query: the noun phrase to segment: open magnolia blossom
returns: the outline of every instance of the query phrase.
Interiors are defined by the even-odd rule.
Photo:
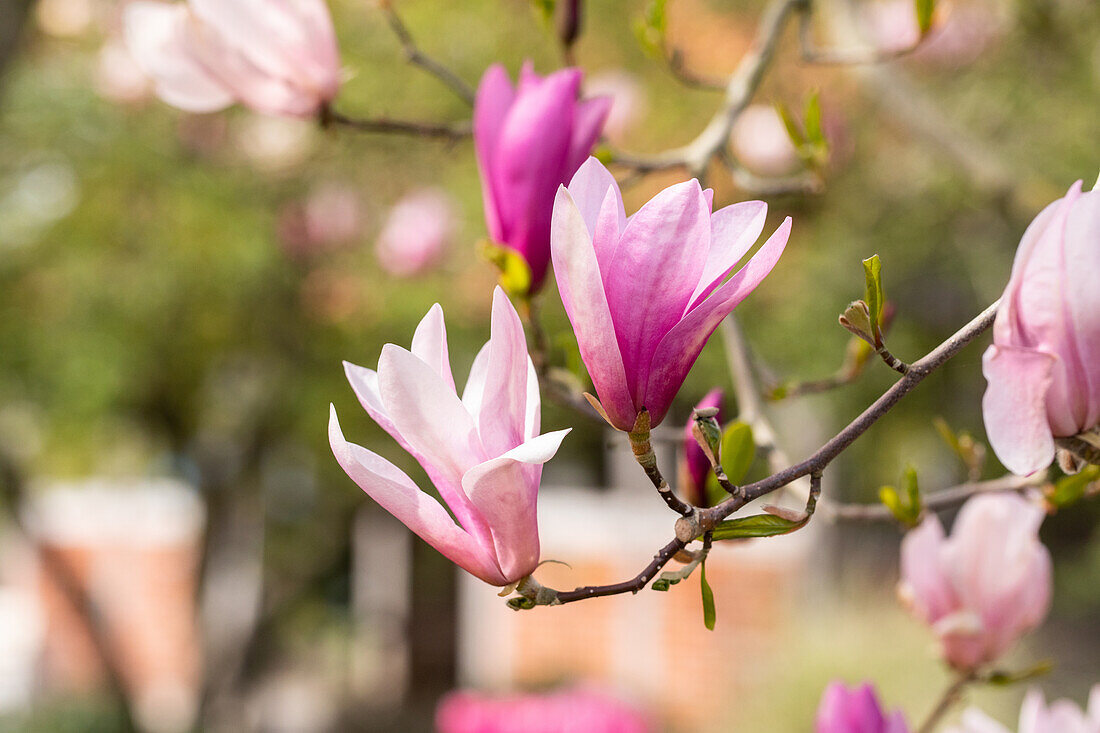
[[[988,494],[970,498],[960,511],[951,536],[946,538],[940,521],[933,513],[906,535],[901,546],[901,581],[898,593],[916,617],[931,626],[939,639],[945,660],[956,669],[970,671],[995,660],[1012,647],[1020,636],[1041,624],[1049,608],[1052,593],[1051,556],[1037,535],[1045,514],[1041,507],[1014,494]]]
[[[848,688],[842,682],[834,681],[827,686],[820,701],[815,723],[815,733],[908,733],[909,729],[902,713],[898,710],[888,715],[882,709],[871,683],[864,683],[858,687]]]
[[[1042,692],[1036,687],[1028,691],[1021,708],[1017,733],[1100,733],[1100,684],[1091,689],[1087,713],[1071,700],[1062,699],[1047,705]],[[959,725],[950,728],[944,733],[1011,733],[1009,729],[976,708],[968,708],[963,714]]]
[[[537,376],[529,357],[519,316],[499,286],[494,293],[490,339],[475,358],[462,397],[458,396],[451,371],[442,308],[435,304],[416,329],[410,351],[389,343],[383,347],[377,371],[345,363],[347,377],[360,402],[373,419],[421,464],[454,516],[390,462],[368,450],[345,440],[333,406],[329,426],[330,445],[340,465],[367,494],[450,560],[489,584],[507,586],[531,574],[540,560],[536,509],[542,464],[554,456],[568,429],[540,435],[540,397]]]
[[[740,271],[725,279],[763,232],[768,206],[762,201],[742,202],[711,213],[713,192],[703,190],[695,179],[666,188],[627,219],[617,181],[599,161],[591,157],[577,172],[568,187],[559,187],[555,203],[551,236],[553,260],[559,291],[576,335],[581,355],[610,423],[621,430],[631,430],[643,409],[648,411],[653,427],[661,422],[692,365],[715,328],[771,271],[786,245],[792,225],[789,216]]]
[[[538,76],[529,61],[521,69],[518,85],[513,87],[503,66],[493,65],[485,72],[478,89],[474,108],[473,131],[477,159],[481,177],[486,222],[491,240],[513,250],[525,259],[531,271],[530,291],[537,291],[545,276],[550,259],[550,232],[555,193],[559,185],[568,182],[590,153],[600,134],[611,107],[610,97],[577,100],[583,73],[577,68],[567,68],[543,77]]]
[[[1055,438],[1086,432],[1100,423],[1100,289],[1096,275],[1100,272],[1100,191],[1084,193],[1079,180],[1064,197],[1045,208],[1028,227],[1019,245],[1010,278],[993,329],[994,341],[983,357],[983,372],[989,383],[982,404],[988,440],[1001,462],[1015,474],[1028,474],[1049,466],[1055,455]]]
[[[125,38],[131,53],[142,70],[154,79],[158,96],[167,103],[190,112],[213,112],[239,101],[259,113],[311,118],[336,96],[340,82],[339,54],[331,18],[324,0],[193,0],[177,3],[136,0],[127,5],[124,12]]]

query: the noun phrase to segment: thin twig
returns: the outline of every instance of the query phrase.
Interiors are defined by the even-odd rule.
[[[707,78],[699,75],[687,68],[682,51],[676,47],[666,50],[665,58],[668,69],[673,76],[684,85],[691,88],[709,91],[723,91],[726,87],[726,81],[721,79]]]
[[[726,83],[725,102],[694,140],[684,146],[651,156],[642,156],[619,153],[613,157],[614,162],[639,171],[647,172],[685,166],[693,176],[702,178],[709,163],[724,147],[734,123],[751,101],[771,64],[787,20],[794,12],[807,10],[807,0],[771,0],[764,11],[753,44]]]
[[[896,357],[887,349],[885,345],[881,345],[875,348],[875,353],[880,356],[883,361],[886,365],[904,376],[909,371],[910,366]]]
[[[676,538],[660,550],[649,565],[633,579],[612,585],[583,587],[567,593],[540,586],[540,602],[529,599],[532,605],[556,605],[594,597],[614,595],[629,592],[636,593],[678,552],[691,540],[713,529],[717,523],[748,503],[806,476],[811,476],[811,499],[816,499],[812,490],[820,491],[819,477],[827,465],[892,408],[922,380],[944,364],[991,326],[1000,303],[998,299],[971,321],[913,365],[908,373],[854,420],[806,460],[782,470],[760,481],[740,487],[739,496],[732,497],[709,509],[695,509],[692,514],[683,516],[676,522]]]
[[[968,482],[926,494],[922,498],[922,504],[926,510],[935,510],[950,508],[963,503],[972,496],[986,493],[1019,492],[1043,486],[1048,480],[1046,471],[1031,476],[1023,477],[1012,475],[990,480]],[[890,521],[894,519],[893,513],[884,504],[838,503],[823,503],[820,508],[828,521]]]
[[[388,23],[401,44],[407,60],[411,63],[423,69],[434,76],[450,89],[453,93],[469,105],[473,106],[475,99],[475,92],[469,85],[446,67],[423,53],[417,44],[406,26],[394,8],[391,0],[380,0],[380,7],[386,17]]]
[[[965,688],[976,679],[972,674],[966,674],[958,677],[944,692],[934,708],[919,728],[916,733],[931,733],[944,716],[960,699]]]
[[[640,573],[632,579],[621,583],[602,586],[593,586],[579,587],[572,591],[560,591],[556,593],[556,605],[597,597],[615,595],[629,592],[636,593],[643,589],[654,576],[671,560],[674,555],[685,547],[686,543],[678,539],[674,539],[661,549],[654,557],[650,564]]]
[[[913,363],[907,373],[860,415],[807,459],[754,483],[741,487],[742,498],[730,498],[711,508],[699,510],[696,515],[700,522],[700,531],[704,531],[731,514],[745,504],[788,484],[797,479],[823,469],[929,375],[941,366],[991,326],[1000,303],[998,299],[970,322],[918,361]]]
[[[468,122],[450,124],[392,119],[387,117],[369,118],[352,118],[327,107],[321,110],[321,123],[323,127],[340,126],[366,133],[406,135],[420,137],[433,137],[456,141],[469,137],[472,133],[472,125]]]
[[[921,46],[928,36],[924,34],[914,43],[903,48],[886,50],[870,46],[864,46],[853,48],[818,48],[812,39],[812,13],[806,12],[801,15],[799,26],[799,41],[801,57],[804,63],[819,65],[857,65],[878,64],[900,59],[913,53]]]

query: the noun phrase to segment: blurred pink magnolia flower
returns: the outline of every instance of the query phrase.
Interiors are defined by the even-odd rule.
[[[94,87],[98,94],[104,98],[115,102],[132,104],[144,101],[152,95],[152,89],[149,79],[139,67],[125,45],[117,40],[110,40],[104,44],[98,53],[94,79]]]
[[[1017,733],[1100,733],[1100,684],[1091,689],[1087,713],[1075,703],[1064,698],[1047,706],[1042,692],[1036,688],[1029,689],[1021,708]],[[968,708],[963,714],[959,725],[947,729],[944,733],[1011,733],[1009,729],[976,708]]]
[[[438,189],[424,189],[405,196],[393,207],[377,240],[376,253],[379,263],[384,270],[396,276],[406,277],[418,274],[432,267],[440,261],[453,233],[455,225],[455,207],[447,194]]]
[[[569,429],[540,435],[540,399],[538,382],[517,313],[499,286],[494,293],[490,339],[476,357],[460,400],[450,368],[443,313],[438,304],[433,306],[414,332],[411,352],[390,343],[383,347],[377,371],[345,363],[347,377],[360,402],[373,419],[421,464],[455,518],[436,499],[420,490],[406,474],[384,458],[345,440],[333,406],[329,426],[330,445],[340,465],[367,494],[450,560],[491,585],[506,586],[531,574],[540,560],[536,507],[542,465],[554,455]]]
[[[789,216],[741,270],[725,279],[758,238],[766,222],[767,204],[757,201],[738,203],[711,214],[712,191],[703,191],[695,179],[666,188],[627,220],[618,184],[608,170],[594,158],[589,158],[566,187],[559,188],[553,211],[552,250],[558,288],[578,341],[581,354],[610,423],[621,430],[631,430],[641,410],[648,410],[652,425],[659,424],[706,341],[722,319],[752,291],[774,267],[789,238],[791,223]]]
[[[953,668],[968,671],[994,661],[1014,645],[1020,636],[1038,626],[1048,613],[1052,592],[1051,557],[1037,535],[1045,514],[1042,508],[1014,494],[991,494],[972,497],[959,512],[951,537],[946,539],[940,520],[933,514],[906,535],[901,546],[901,580],[898,593],[914,615],[932,628],[940,641],[942,655]]]
[[[693,436],[692,429],[695,421],[690,417],[685,427],[683,449],[680,459],[679,484],[685,498],[693,505],[703,507],[707,506],[706,481],[711,469],[710,461]],[[706,394],[696,406],[696,409],[719,408],[717,420],[722,423],[722,406],[724,394],[722,389],[716,387]]]
[[[746,108],[738,118],[731,131],[730,142],[732,151],[738,162],[753,173],[767,177],[781,177],[797,171],[801,166],[800,159],[780,116],[772,105],[756,104]]]
[[[883,711],[876,696],[873,686],[867,682],[857,687],[849,688],[839,681],[834,681],[827,686],[822,696],[817,713],[815,729],[816,733],[908,733],[909,729],[901,711],[896,711],[888,716]]]
[[[543,282],[550,258],[550,223],[556,188],[570,179],[592,150],[610,110],[611,100],[605,97],[577,101],[583,73],[575,68],[560,70],[544,78],[536,75],[529,61],[521,70],[518,85],[514,89],[502,65],[493,65],[485,72],[478,89],[474,112],[473,133],[481,178],[486,221],[491,240],[511,248],[525,259],[532,272],[531,291],[537,291]]]
[[[304,201],[295,202],[284,208],[279,221],[279,238],[284,248],[291,257],[301,258],[339,248],[354,242],[362,233],[364,216],[362,203],[358,194],[352,187],[337,183],[328,183],[315,188]]]
[[[525,694],[497,697],[462,691],[450,693],[441,699],[436,711],[436,730],[440,733],[581,733],[649,733],[656,729],[649,718],[636,708],[614,697],[592,690],[577,688],[545,694]]]
[[[314,116],[337,95],[340,82],[339,54],[331,18],[324,0],[189,0],[179,3],[134,0],[124,10],[125,39],[136,61],[155,82],[157,94],[169,104],[190,112],[212,112],[239,102],[263,114],[303,117]]]
[[[585,92],[592,97],[603,96],[612,99],[611,107],[603,129],[608,139],[618,142],[632,129],[636,126],[648,108],[645,89],[636,77],[623,70],[610,70],[591,75],[584,83]]]
[[[1080,180],[1065,195],[1042,211],[1023,234],[993,328],[994,342],[983,356],[983,371],[988,383],[982,404],[987,435],[994,452],[1006,467],[1016,474],[1028,474],[1047,467],[1055,456],[1054,437],[1071,436],[1088,430],[1100,423],[1100,275],[1100,192],[1082,193]]]
[[[941,5],[933,19],[933,29],[922,42],[914,0],[882,0],[865,4],[861,19],[868,39],[876,48],[885,53],[898,53],[917,48],[914,58],[932,63],[953,65],[970,63],[983,53],[1001,32],[1002,22],[995,8],[981,0],[957,6]]]

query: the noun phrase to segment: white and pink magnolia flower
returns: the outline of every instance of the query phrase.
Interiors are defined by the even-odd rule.
[[[569,429],[540,435],[540,396],[538,382],[518,315],[500,287],[494,293],[490,339],[477,355],[460,399],[451,371],[442,308],[435,304],[415,330],[410,351],[389,343],[383,347],[377,371],[345,363],[347,377],[360,402],[375,421],[421,464],[455,518],[435,498],[420,490],[406,474],[381,456],[345,440],[333,406],[329,426],[330,445],[340,465],[367,494],[450,560],[491,585],[506,586],[531,574],[540,560],[536,508],[542,464],[552,458]]]
[[[713,192],[703,190],[695,179],[667,187],[628,219],[616,179],[598,160],[589,157],[568,185],[559,187],[553,211],[551,250],[560,295],[578,340],[579,350],[610,423],[621,430],[631,430],[643,409],[649,413],[652,426],[659,424],[711,333],[725,317],[764,280],[783,252],[792,226],[789,216],[741,269],[727,278],[763,232],[768,206],[762,201],[742,202],[711,213]]]
[[[134,0],[124,10],[125,39],[136,61],[155,82],[157,94],[164,102],[190,112],[212,112],[239,102],[263,114],[311,118],[336,96],[340,82],[339,54],[331,18],[324,0],[189,0],[177,3]]]
[[[801,166],[801,161],[781,117],[772,105],[754,104],[746,108],[738,118],[731,131],[730,140],[731,149],[738,162],[755,174],[767,177],[781,177],[797,171]]]
[[[827,686],[820,701],[815,722],[815,733],[909,733],[909,728],[901,711],[885,712],[879,702],[873,686],[869,682],[850,688],[840,681],[834,681]]]
[[[436,712],[436,730],[440,733],[581,733],[650,733],[656,729],[653,720],[641,710],[622,700],[597,690],[582,688],[574,688],[539,694],[535,693],[490,696],[470,691],[452,692],[440,699]]]
[[[1100,424],[1100,286],[1100,190],[1083,194],[1080,180],[1062,198],[1042,210],[1023,235],[993,328],[993,343],[983,357],[983,372],[989,383],[982,402],[986,430],[992,448],[1003,464],[1015,474],[1029,474],[1049,466],[1055,455],[1055,437],[1074,436]]]
[[[401,277],[408,277],[424,272],[440,261],[453,234],[455,226],[455,207],[449,196],[441,189],[428,188],[406,195],[391,210],[376,244],[376,255],[382,268],[391,274]]]
[[[1092,688],[1089,698],[1088,710],[1084,711],[1073,701],[1062,699],[1047,705],[1043,693],[1037,688],[1031,688],[1025,698],[1020,713],[1017,733],[1100,733],[1100,684]],[[976,708],[968,708],[963,714],[959,725],[950,728],[944,733],[1012,733],[1009,729]]]
[[[991,494],[972,497],[959,512],[951,537],[946,537],[940,521],[933,513],[906,535],[901,546],[901,581],[898,593],[914,615],[932,628],[939,640],[944,659],[956,669],[970,671],[995,660],[1011,648],[1022,635],[1040,625],[1049,610],[1052,588],[1050,553],[1039,540],[1038,530],[1046,514],[1041,507],[1015,494]]]

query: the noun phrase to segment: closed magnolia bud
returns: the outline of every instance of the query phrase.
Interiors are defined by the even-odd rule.
[[[695,437],[696,421],[694,414],[688,421],[685,430],[680,458],[680,489],[684,498],[693,505],[703,507],[707,506],[706,495],[706,480],[711,470],[711,461]],[[696,411],[715,407],[718,411],[714,416],[720,424],[722,418],[721,409],[724,393],[720,388],[715,388],[706,394],[696,407]]]
[[[830,684],[824,692],[818,709],[815,724],[815,733],[908,733],[909,729],[901,712],[896,711],[888,716],[882,709],[871,684],[865,683],[857,687],[849,688],[837,681]]]
[[[587,100],[578,100],[582,77],[580,69],[568,68],[540,78],[528,62],[521,70],[518,84],[514,88],[502,66],[494,65],[485,72],[478,88],[474,111],[473,132],[477,159],[481,177],[486,222],[492,242],[510,248],[525,259],[531,270],[530,291],[537,291],[544,280],[550,259],[550,229],[555,197],[559,185],[567,183],[588,156],[598,138],[612,101],[603,97]]]
[[[570,47],[575,43],[581,32],[583,23],[583,0],[559,0],[557,5],[556,30],[560,41],[566,48]]]
[[[972,497],[961,509],[950,537],[946,537],[939,519],[933,513],[903,539],[901,550],[901,580],[898,594],[918,619],[929,625],[939,639],[944,660],[959,671],[971,671],[996,660],[1016,643],[1017,639],[1040,624],[1049,610],[1052,588],[1050,555],[1037,536],[1045,514],[1042,508],[1014,494],[991,494]]]

